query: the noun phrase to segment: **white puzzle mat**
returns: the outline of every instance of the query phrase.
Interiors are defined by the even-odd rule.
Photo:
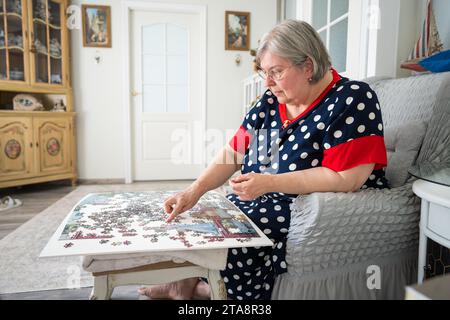
[[[170,223],[165,222],[169,216],[164,209],[164,200],[177,192],[169,191],[143,191],[141,192],[123,192],[91,193],[78,202],[58,228],[41,253],[40,257],[48,257],[78,255],[92,255],[155,252],[164,253],[165,251],[180,250],[218,249],[225,248],[273,246],[273,244],[261,230],[238,208],[224,196],[216,192],[207,192],[194,207],[178,216]]]

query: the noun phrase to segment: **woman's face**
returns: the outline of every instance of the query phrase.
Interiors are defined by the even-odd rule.
[[[308,97],[308,90],[304,90],[310,87],[308,79],[311,77],[311,72],[306,71],[304,68],[293,65],[291,61],[280,57],[268,51],[262,56],[260,63],[261,69],[268,75],[274,75],[273,77],[269,76],[265,79],[265,84],[277,98],[279,103],[290,104],[294,104],[303,103]],[[278,79],[274,79],[278,75]]]

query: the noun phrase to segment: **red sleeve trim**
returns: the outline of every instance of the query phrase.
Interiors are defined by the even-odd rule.
[[[237,152],[244,155],[249,146],[252,135],[242,126],[241,126],[236,133],[232,139],[230,140],[229,145]]]
[[[365,164],[375,163],[375,170],[377,170],[387,166],[387,156],[386,147],[384,141],[384,137],[380,136],[368,136],[345,142],[324,151],[324,157],[321,166],[329,168],[337,172],[343,171]]]

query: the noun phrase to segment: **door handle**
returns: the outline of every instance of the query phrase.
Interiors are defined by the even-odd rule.
[[[137,92],[136,90],[132,90],[131,95],[134,97],[138,96],[142,94],[141,92]]]

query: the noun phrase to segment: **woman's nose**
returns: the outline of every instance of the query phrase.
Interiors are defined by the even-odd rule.
[[[265,82],[265,86],[267,87],[274,86],[275,84],[275,83],[271,77],[269,76],[270,77],[266,77]]]

